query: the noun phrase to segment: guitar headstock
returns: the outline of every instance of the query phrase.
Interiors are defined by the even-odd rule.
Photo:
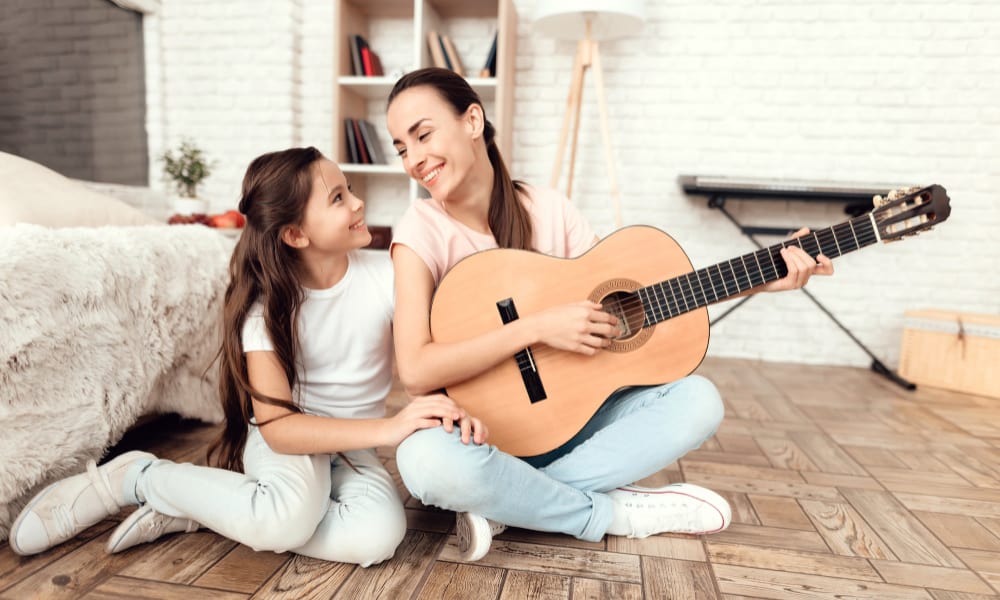
[[[944,187],[935,184],[924,188],[915,187],[906,189],[890,191],[887,197],[875,196],[873,200],[875,207],[871,213],[880,237],[883,242],[897,241],[907,236],[914,235],[947,219],[950,214],[949,198]]]

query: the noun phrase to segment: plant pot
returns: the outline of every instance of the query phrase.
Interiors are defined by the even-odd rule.
[[[202,214],[207,213],[207,202],[199,198],[191,198],[178,196],[174,196],[172,204],[174,212],[181,215]]]

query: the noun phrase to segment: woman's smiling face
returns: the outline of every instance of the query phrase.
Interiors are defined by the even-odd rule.
[[[429,86],[418,86],[403,91],[394,98],[387,112],[387,126],[398,154],[408,175],[426,188],[436,200],[443,202],[462,185],[475,161],[474,145],[480,136],[475,125],[468,112],[480,109],[475,104],[464,114],[456,115],[453,107],[441,97],[439,93]]]

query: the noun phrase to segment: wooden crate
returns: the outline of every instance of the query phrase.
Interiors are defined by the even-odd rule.
[[[904,312],[905,318],[900,357],[899,375],[918,384],[996,398],[1000,398],[1000,315],[984,315],[934,310],[914,310]]]

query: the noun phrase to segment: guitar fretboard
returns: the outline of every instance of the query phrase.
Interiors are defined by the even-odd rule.
[[[695,309],[724,300],[750,289],[786,276],[789,271],[779,252],[786,246],[798,246],[815,259],[820,254],[833,258],[878,242],[878,236],[870,216],[866,214],[828,228],[812,232],[804,236],[796,238],[639,289],[634,293],[641,302],[645,315],[644,328]]]

